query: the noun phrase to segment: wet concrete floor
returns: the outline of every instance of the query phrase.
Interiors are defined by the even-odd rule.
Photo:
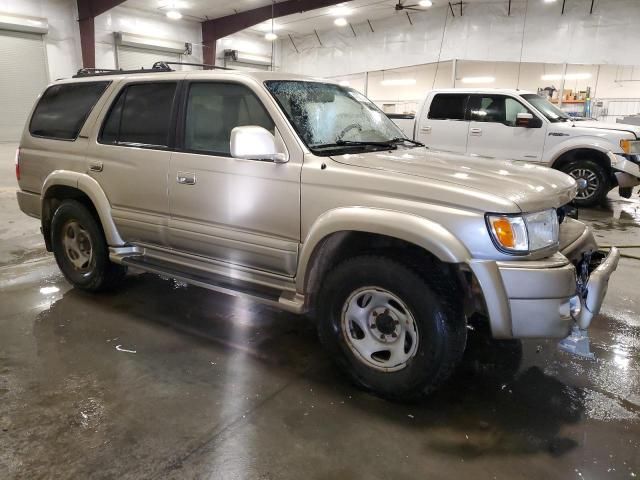
[[[443,390],[417,405],[390,403],[355,389],[333,366],[319,344],[312,324],[300,317],[147,274],[129,275],[119,292],[93,296],[70,288],[37,239],[38,222],[19,215],[8,192],[15,188],[3,169],[7,157],[0,146],[0,293],[0,479],[73,478],[350,479],[623,479],[640,477],[640,298],[638,294],[640,261],[624,258],[612,280],[603,310],[591,329],[596,361],[577,359],[557,350],[553,341],[529,341],[519,344],[478,346],[469,352],[459,372]],[[580,212],[594,227],[602,244],[639,244],[640,214],[638,199],[624,200],[612,193],[607,208]]]

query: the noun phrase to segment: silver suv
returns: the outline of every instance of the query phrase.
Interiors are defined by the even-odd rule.
[[[566,348],[579,349],[587,327],[600,308],[610,276],[619,262],[617,249],[601,254],[588,227],[566,216],[564,207],[576,196],[576,184],[568,175],[542,167],[432,152],[406,137],[374,104],[357,91],[328,82],[279,73],[205,70],[180,73],[160,64],[143,72],[81,72],[73,78],[53,83],[40,96],[24,132],[17,157],[18,201],[23,212],[41,219],[43,237],[66,278],[78,288],[96,292],[118,285],[129,266],[173,277],[208,289],[243,296],[296,313],[314,312],[321,339],[333,357],[358,384],[385,397],[409,397],[431,392],[450,375],[466,347],[468,319],[480,317],[495,339],[540,337],[564,338],[574,329]]]

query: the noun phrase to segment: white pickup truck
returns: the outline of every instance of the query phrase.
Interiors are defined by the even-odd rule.
[[[560,170],[572,176],[578,184],[578,194],[574,201],[577,206],[592,206],[601,203],[611,189],[617,186],[622,197],[630,198],[633,187],[640,184],[640,126],[592,121],[576,121],[545,99],[534,93],[517,90],[499,89],[445,89],[431,91],[418,109],[415,122],[408,136],[434,150],[461,153],[473,156],[533,162]],[[406,132],[408,127],[404,124],[399,126]]]

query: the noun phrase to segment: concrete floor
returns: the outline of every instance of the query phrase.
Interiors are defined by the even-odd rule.
[[[122,478],[303,479],[572,479],[623,479],[640,477],[640,309],[638,293],[639,261],[624,258],[611,282],[604,309],[591,330],[597,361],[580,360],[558,351],[553,341],[525,341],[520,365],[516,349],[483,350],[468,356],[460,373],[440,392],[421,404],[392,404],[356,390],[335,369],[319,345],[313,326],[302,318],[148,274],[129,276],[119,293],[93,296],[71,289],[60,274],[51,255],[45,253],[38,232],[38,222],[21,215],[14,200],[13,145],[0,146],[0,478]],[[611,193],[608,207],[580,213],[594,226],[602,244],[639,244],[640,212],[638,199],[624,200]],[[511,372],[495,367],[497,361],[514,367]]]

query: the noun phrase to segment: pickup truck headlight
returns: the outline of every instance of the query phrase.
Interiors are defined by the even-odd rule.
[[[486,214],[487,224],[491,237],[498,248],[506,253],[519,254],[524,254],[546,248],[558,244],[559,230],[559,224],[556,209],[551,209],[538,212],[516,215]]]
[[[628,140],[624,139],[620,141],[620,146],[625,153],[629,155],[633,155],[640,154],[640,140]]]

